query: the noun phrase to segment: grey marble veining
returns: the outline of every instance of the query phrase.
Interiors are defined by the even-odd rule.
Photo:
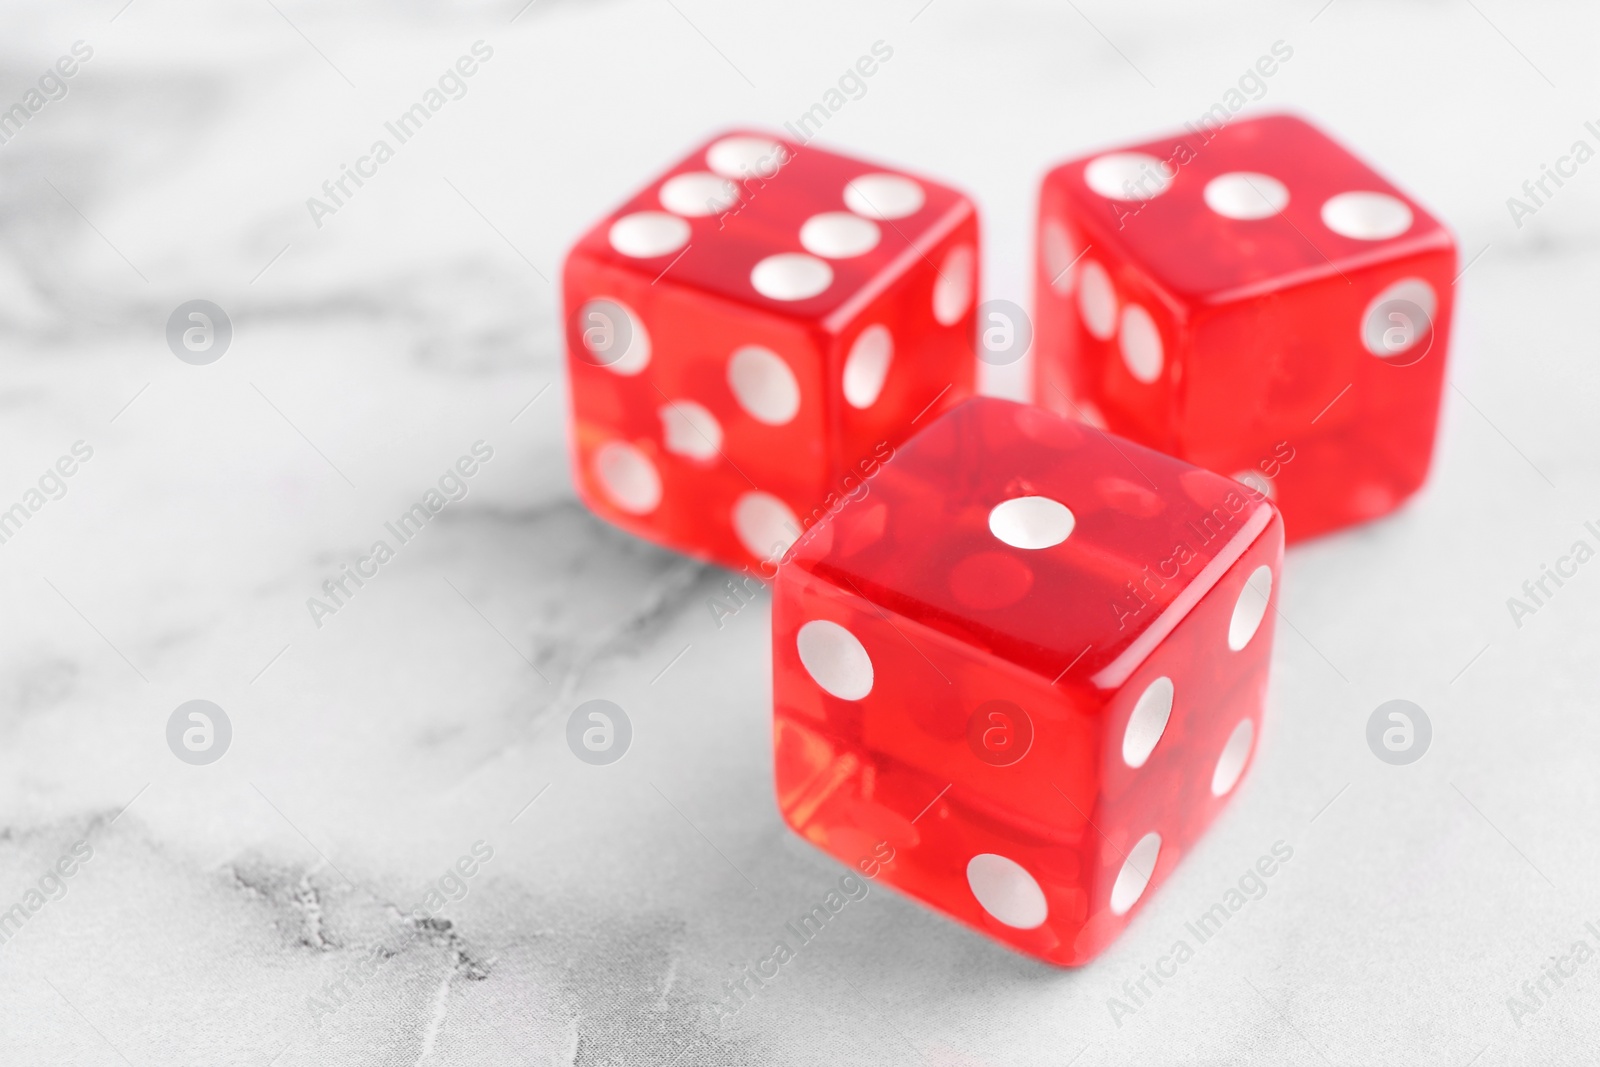
[[[1599,925],[1595,692],[1600,570],[1586,566],[1518,628],[1505,603],[1600,518],[1596,356],[1600,162],[1588,163],[1518,227],[1506,203],[1600,119],[1593,11],[1575,4],[1299,3],[748,5],[697,2],[195,5],[13,2],[0,17],[0,106],[10,106],[78,40],[94,54],[0,151],[0,507],[10,507],[80,440],[94,452],[0,551],[0,912],[36,892],[39,904],[0,946],[0,1064],[667,1064],[1580,1063],[1595,1042],[1600,963],[1585,962],[1520,1016],[1506,1002]],[[1101,961],[1068,973],[1033,964],[877,886],[730,1015],[727,986],[830,887],[840,869],[783,829],[771,798],[766,596],[718,624],[707,603],[728,576],[619,534],[577,504],[567,474],[556,288],[561,254],[584,226],[708,129],[792,120],[879,39],[895,56],[823,129],[825,142],[949,178],[981,203],[986,294],[1025,302],[1037,179],[1054,160],[1194,119],[1278,39],[1295,52],[1250,108],[1303,110],[1397,178],[1457,228],[1465,266],[1438,462],[1430,486],[1398,516],[1290,551],[1268,722],[1254,766],[1228,812]],[[319,227],[306,203],[477,40],[494,49],[466,89]],[[494,450],[454,501],[319,626],[306,603],[480,440]],[[1266,890],[1126,1015],[1109,1009],[1278,840],[1294,850]],[[1365,747],[1366,717],[1392,696],[1416,700],[1433,716],[1434,749],[1409,768],[1381,765]],[[207,367],[178,362],[162,333],[173,307],[198,297],[224,306],[236,331],[227,355]],[[592,697],[625,707],[635,739],[620,763],[589,767],[566,749],[566,715]],[[167,717],[196,697],[226,709],[234,739],[219,763],[191,767],[167,749]],[[1003,368],[986,385],[1015,395],[1021,368]]]

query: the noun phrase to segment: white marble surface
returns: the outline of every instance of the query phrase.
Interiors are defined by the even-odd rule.
[[[1599,1038],[1600,962],[1586,961],[1537,1012],[1514,1021],[1505,1000],[1600,920],[1596,690],[1600,565],[1588,566],[1518,630],[1504,603],[1600,517],[1598,161],[1517,229],[1504,201],[1600,119],[1596,10],[1573,3],[1112,3],[744,4],[721,1],[370,3],[11,0],[0,13],[0,101],[9,104],[78,39],[94,56],[0,153],[0,506],[9,506],[80,439],[94,455],[0,552],[0,910],[24,896],[79,839],[94,855],[0,949],[0,1064],[1066,1064],[1578,1064]],[[1277,39],[1296,50],[1256,105],[1302,109],[1354,144],[1453,223],[1473,264],[1464,279],[1438,465],[1431,486],[1400,516],[1289,553],[1268,730],[1235,804],[1109,953],[1075,973],[1034,965],[881,888],[851,908],[732,1021],[714,1021],[723,986],[828,888],[840,869],[786,833],[770,800],[766,599],[716,630],[705,602],[723,576],[615,533],[576,505],[566,471],[553,286],[562,252],[581,228],[684,146],[717,126],[793,119],[880,38],[895,57],[824,129],[826,142],[947,177],[974,193],[984,211],[986,294],[1023,300],[1036,180],[1051,161],[1198,117]],[[495,452],[455,503],[319,629],[304,602],[479,439]],[[304,203],[478,39],[495,52],[455,100],[319,230]],[[1120,1026],[1107,1004],[1279,839],[1295,850],[1266,891]],[[633,750],[610,768],[580,764],[563,742],[567,712],[590,696],[616,700],[635,722]],[[1433,750],[1411,767],[1381,765],[1363,741],[1367,715],[1391,696],[1418,701],[1435,722]],[[172,308],[198,296],[220,303],[236,326],[231,350],[209,367],[180,364],[162,338]],[[167,750],[164,725],[177,704],[197,697],[223,706],[235,733],[221,762],[193,768]],[[425,929],[401,913],[478,840],[494,855]],[[335,1013],[307,1004],[351,966],[365,976]]]

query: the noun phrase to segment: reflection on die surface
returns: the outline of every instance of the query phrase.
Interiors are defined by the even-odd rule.
[[[955,407],[901,446],[860,498],[806,533],[777,577],[773,610],[776,788],[782,814],[795,831],[851,867],[887,841],[896,855],[879,876],[907,893],[1018,949],[1058,965],[1082,964],[1106,947],[1217,814],[1242,776],[1260,732],[1283,541],[1283,521],[1267,498],[1223,477],[1047,411],[998,399],[975,398]]]
[[[905,437],[913,418],[927,419],[973,392],[979,225],[972,201],[939,183],[766,134],[738,131],[713,138],[664,172],[581,238],[566,258],[563,278],[575,476],[579,494],[595,512],[631,532],[687,553],[738,568],[778,557],[832,496],[848,492],[863,471]]]
[[[1274,498],[1292,541],[1386,514],[1422,485],[1429,469],[1443,384],[1457,257],[1451,233],[1422,207],[1321,131],[1296,117],[1270,116],[1185,133],[1067,163],[1048,173],[1041,189],[1038,241],[1036,402],[1104,424],[1114,432],[1254,485]]]

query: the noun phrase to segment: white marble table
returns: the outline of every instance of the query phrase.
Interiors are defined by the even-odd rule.
[[[708,0],[426,4],[12,0],[0,14],[0,106],[10,106],[80,40],[93,52],[0,148],[0,507],[53,493],[0,547],[0,910],[27,904],[0,947],[0,1064],[1349,1064],[1588,1063],[1599,1034],[1600,962],[1585,961],[1516,1018],[1506,1003],[1579,939],[1600,950],[1596,691],[1600,566],[1585,567],[1518,628],[1504,604],[1600,518],[1598,163],[1590,163],[1518,227],[1505,202],[1600,120],[1595,11],[1575,4],[1169,3],[1044,2],[746,5]],[[554,285],[565,245],[649,172],[714,127],[791,121],[880,39],[894,58],[824,126],[824,141],[951,178],[983,208],[985,294],[1024,301],[1036,180],[1052,160],[1199,116],[1279,39],[1295,52],[1251,106],[1310,113],[1406,184],[1458,229],[1467,269],[1434,481],[1403,514],[1289,553],[1268,725],[1253,770],[1226,815],[1104,958],[1074,973],[1033,964],[881,888],[847,911],[731,1020],[715,1019],[727,983],[833,883],[840,869],[784,830],[770,797],[766,599],[717,628],[705,603],[726,577],[613,532],[575,503],[565,465]],[[480,441],[493,450],[449,505],[331,614],[314,621],[305,604]],[[1109,1006],[1278,840],[1294,851],[1265,891],[1127,1016]],[[453,99],[329,214],[306,205],[479,40],[493,51]],[[1367,715],[1394,696],[1426,707],[1436,735],[1422,762],[1391,768],[1366,749]],[[621,763],[586,766],[564,744],[566,715],[591,697],[624,706],[636,733]],[[178,361],[163,336],[172,309],[200,297],[226,309],[234,332],[224,357],[204,367]],[[233,736],[221,761],[193,767],[167,748],[168,717],[195,698],[224,708]],[[78,442],[93,454],[58,483],[45,473]],[[1020,367],[987,382],[1015,393]]]

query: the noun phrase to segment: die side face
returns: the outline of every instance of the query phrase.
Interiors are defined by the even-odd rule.
[[[1257,732],[1273,628],[1267,606],[1281,556],[1281,523],[1271,506],[1222,478],[1044,412],[999,400],[975,399],[947,414],[904,446],[873,479],[866,495],[808,534],[776,581],[774,605],[775,742],[778,803],[795,831],[851,865],[884,842],[897,855],[882,877],[948,914],[1033,955],[1061,964],[1079,964],[1096,954],[1129,919],[1147,881],[1156,885],[1215,815],[1243,771]],[[1248,734],[1223,789],[1210,788],[1231,737]],[[1160,841],[1135,857],[1138,843],[1153,833]]]
[[[798,528],[801,503],[816,498],[824,484],[828,413],[819,388],[801,389],[801,381],[821,382],[823,362],[808,332],[780,319],[728,306],[709,316],[705,300],[686,290],[656,286],[630,272],[572,258],[567,264],[567,293],[606,293],[601,299],[576,299],[580,314],[569,316],[568,333],[573,476],[581,496],[593,511],[634,534],[702,557],[742,565],[783,551]],[[613,368],[628,364],[596,364],[585,357],[581,329],[602,330],[607,317],[625,324],[612,336],[651,348],[648,365],[629,375]],[[705,338],[709,348],[697,356],[682,343],[658,342],[657,338]],[[732,385],[736,366],[743,374],[752,403],[742,403]],[[607,307],[586,324],[580,313],[603,301]]]
[[[1456,256],[1453,238],[1424,209],[1323,133],[1296,118],[1272,116],[1105,153],[1062,166],[1047,176],[1041,193],[1037,288],[1039,300],[1037,396],[1040,404],[1101,419],[1111,428],[1225,474],[1242,474],[1276,497],[1292,541],[1387,512],[1422,484],[1431,456],[1448,345]],[[1288,453],[1314,462],[1283,462]]]
[[[971,202],[946,186],[753,132],[736,132],[712,139],[657,178],[579,240],[566,260],[564,279],[575,482],[591,509],[637,535],[731,566],[758,565],[780,556],[795,536],[857,484],[870,459],[904,438],[916,413],[930,407],[933,415],[973,391],[977,222]]]
[[[962,221],[891,284],[872,295],[833,342],[829,368],[836,456],[858,461],[840,464],[833,472],[831,493],[853,492],[852,479],[860,477],[864,457],[881,455],[975,391],[977,362],[975,356],[978,226],[975,214]]]
[[[1275,497],[1294,541],[1376,518],[1393,511],[1424,484],[1431,463],[1447,360],[1455,255],[1452,251],[1413,256],[1367,269],[1355,286],[1333,278],[1303,287],[1292,296],[1207,317],[1196,331],[1195,351],[1245,353],[1262,337],[1277,337],[1263,372],[1191,377],[1185,403],[1184,436],[1177,453],[1210,469],[1237,474]],[[1325,360],[1322,374],[1301,374],[1297,368],[1318,365],[1332,349],[1343,352],[1347,360]],[[1433,320],[1419,335],[1419,311]],[[1240,417],[1246,410],[1257,413],[1250,426]]]

